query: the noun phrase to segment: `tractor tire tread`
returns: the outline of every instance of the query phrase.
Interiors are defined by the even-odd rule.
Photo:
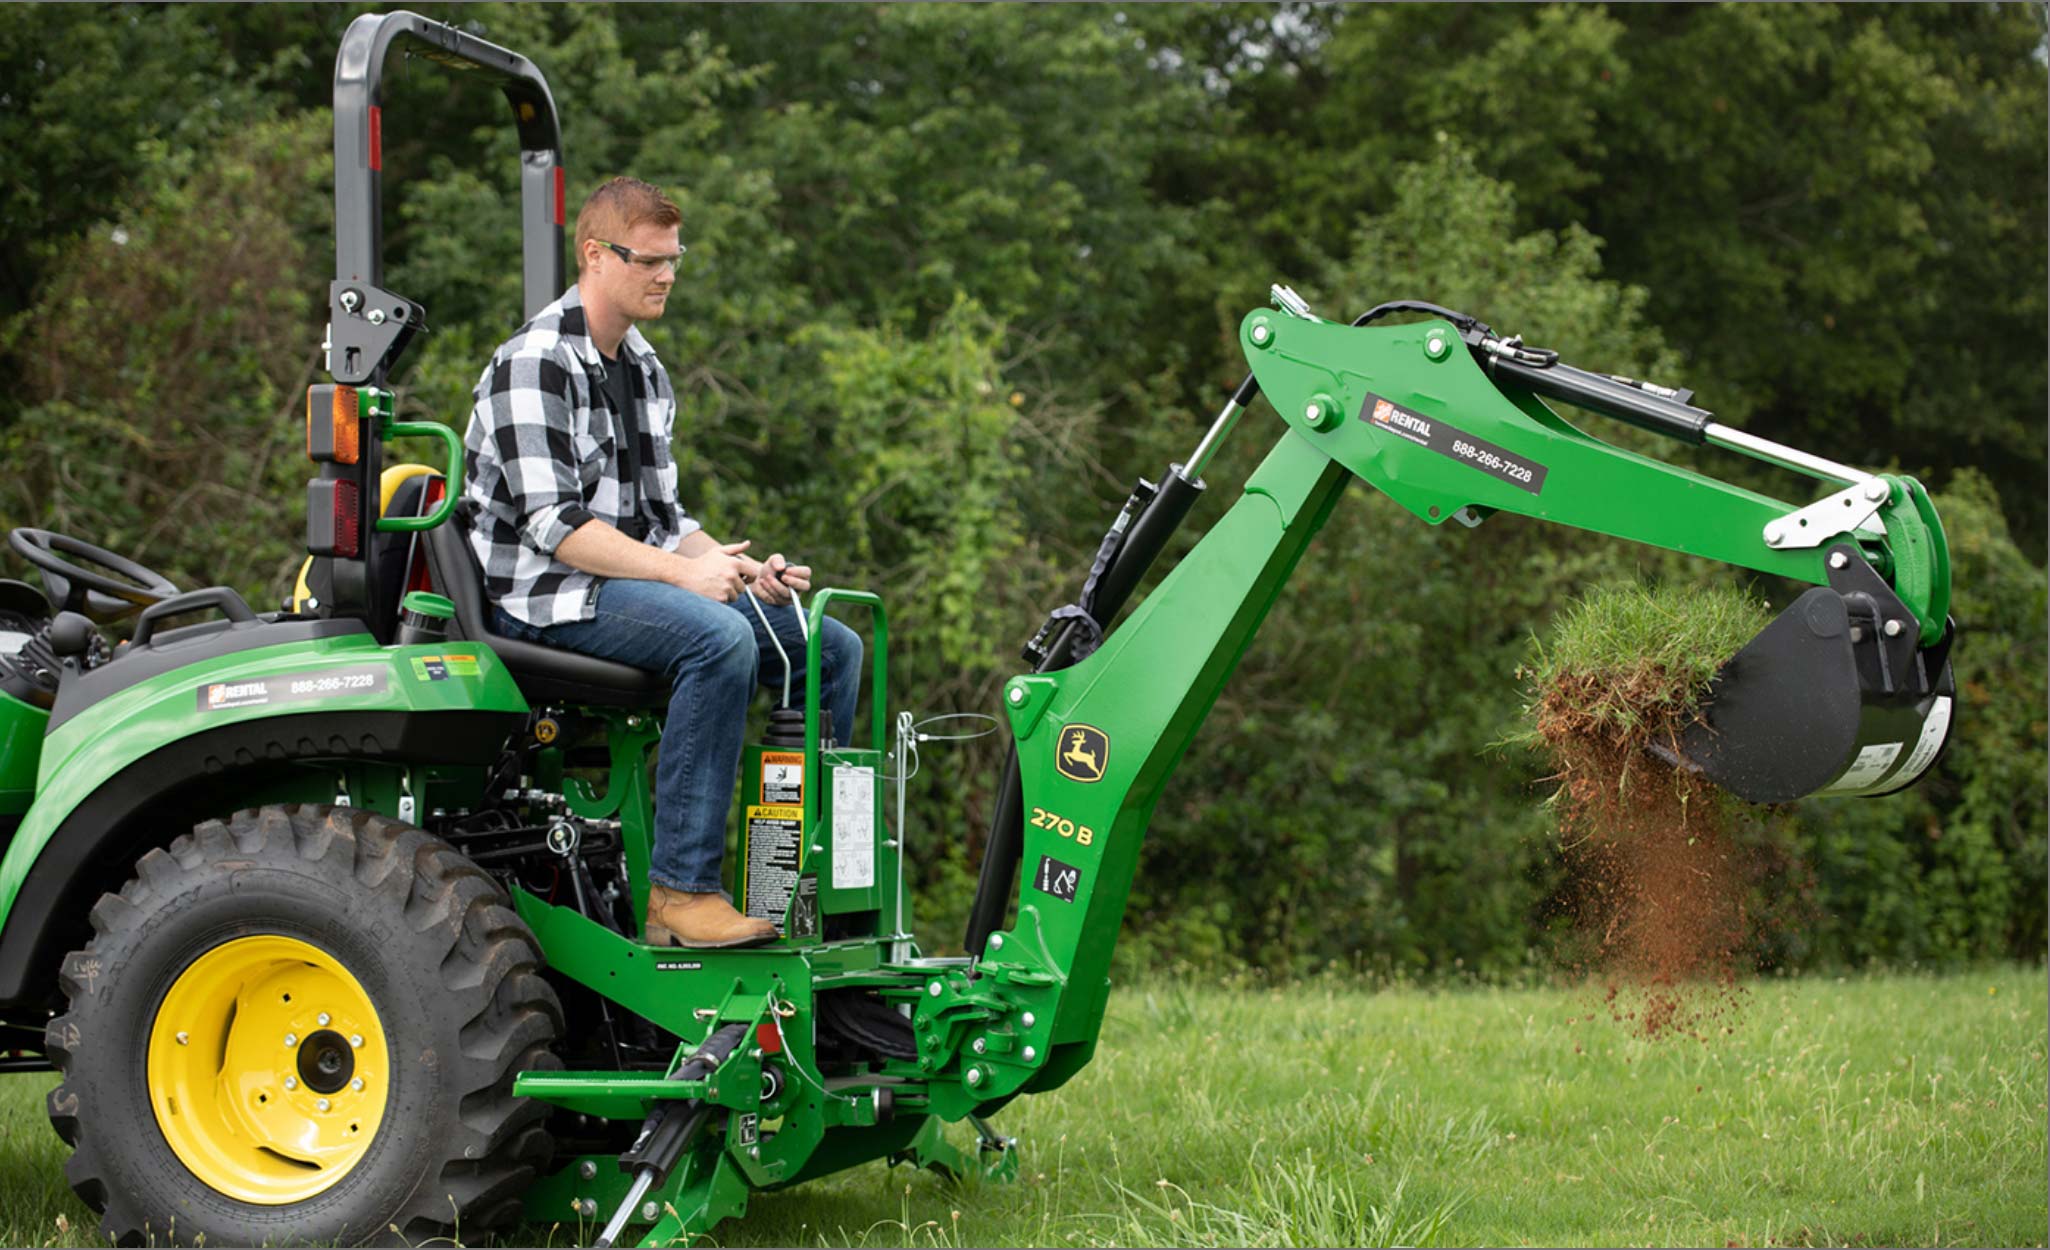
[[[563,1007],[543,976],[544,956],[494,878],[428,831],[361,809],[297,803],[238,811],[226,821],[210,820],[138,860],[135,877],[117,894],[104,894],[91,911],[96,935],[85,948],[65,955],[59,979],[69,1007],[46,1026],[46,1053],[66,1078],[46,1099],[51,1125],[74,1151],[64,1170],[74,1192],[102,1215],[102,1232],[115,1243],[186,1241],[199,1234],[168,1226],[108,1185],[101,1147],[70,1083],[80,1029],[78,1017],[104,983],[106,951],[144,922],[152,903],[164,905],[220,868],[290,858],[331,865],[329,879],[345,879],[388,901],[398,922],[443,954],[428,973],[442,985],[460,1043],[443,1054],[440,1078],[451,1105],[433,1166],[379,1229],[344,1229],[341,1242],[364,1245],[398,1238],[410,1244],[490,1227],[518,1216],[522,1196],[551,1160],[554,1146],[545,1127],[546,1106],[513,1096],[514,1077],[520,1070],[561,1068],[550,1044],[563,1031]]]

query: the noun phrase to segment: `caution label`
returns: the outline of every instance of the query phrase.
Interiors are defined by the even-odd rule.
[[[747,916],[769,920],[782,928],[802,859],[803,808],[779,805],[759,805],[745,808],[742,908]]]
[[[803,806],[804,758],[802,752],[765,752],[761,758],[761,778],[759,802],[766,805]]]

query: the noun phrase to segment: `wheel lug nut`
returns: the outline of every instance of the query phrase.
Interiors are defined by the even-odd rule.
[[[287,1076],[284,1080],[284,1085],[288,1090],[297,1088],[298,1084],[296,1077],[292,1076]]]
[[[331,1021],[331,1017],[329,1013],[323,1012],[317,1016],[317,1024],[324,1027],[328,1025]]]
[[[317,1103],[317,1108],[324,1112],[329,1110],[331,1105],[329,1100],[325,1098],[320,1098]]]
[[[363,1044],[363,1037],[359,1034],[355,1034],[350,1037],[349,1041],[352,1048],[360,1048]]]
[[[298,1036],[294,1033],[289,1033],[285,1036],[284,1043],[287,1048],[294,1048],[298,1043]]]
[[[354,1091],[361,1092],[364,1087],[364,1081],[360,1077],[352,1080],[349,1087]]]

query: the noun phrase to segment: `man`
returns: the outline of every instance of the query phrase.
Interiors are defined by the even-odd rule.
[[[501,633],[661,672],[673,682],[657,769],[647,941],[703,948],[754,945],[777,936],[773,923],[737,913],[721,889],[725,831],[742,747],[747,702],[756,683],[781,685],[784,671],[768,633],[772,629],[802,682],[803,641],[791,592],[809,590],[811,570],[774,553],[760,563],[747,555],[749,541],[720,543],[681,510],[670,445],[676,403],[666,371],[634,324],[661,316],[682,254],[679,209],[654,186],[620,177],[599,186],[581,208],[575,230],[578,282],[498,349],[478,382],[466,442],[466,488],[461,508]],[[850,735],[861,670],[862,643],[846,626],[828,619],[823,627],[821,703],[842,742]]]

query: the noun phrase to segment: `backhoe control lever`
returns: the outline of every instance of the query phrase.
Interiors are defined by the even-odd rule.
[[[686,1148],[693,1142],[711,1115],[711,1107],[699,1099],[664,1099],[657,1102],[632,1145],[620,1157],[621,1170],[633,1173],[635,1182],[593,1246],[611,1247],[651,1188],[664,1182]],[[715,1031],[688,1059],[669,1074],[669,1080],[686,1081],[702,1079],[716,1070],[747,1035],[748,1025],[734,1022]]]

